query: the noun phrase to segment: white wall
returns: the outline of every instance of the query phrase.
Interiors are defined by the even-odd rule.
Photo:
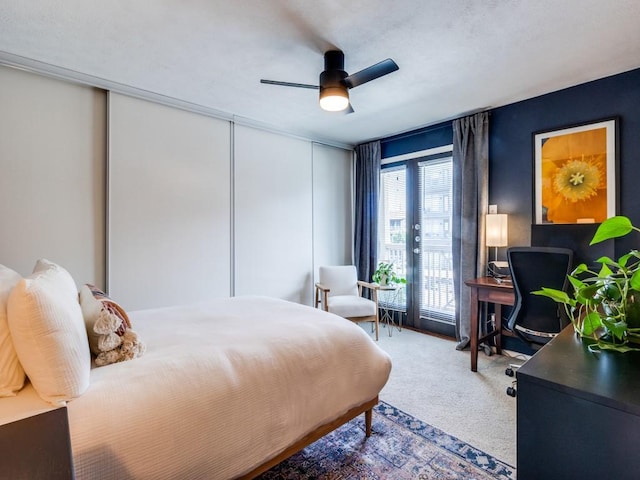
[[[39,76],[15,69],[0,67],[0,258],[0,262],[24,275],[30,274],[37,258],[46,258],[62,265],[69,271],[78,284],[92,283],[104,289],[105,277],[105,159],[106,108],[104,91]]]
[[[351,175],[352,151],[316,144],[311,141],[242,125],[114,93],[73,84],[0,66],[0,226],[0,262],[27,275],[38,257],[47,257],[68,268],[78,284],[92,282],[103,288],[108,273],[109,293],[127,309],[150,308],[222,296],[254,294],[269,295],[311,305],[314,274],[320,264],[351,263],[352,237]]]
[[[236,126],[235,131],[235,172],[234,176],[235,194],[235,295],[264,294],[311,305],[312,277],[312,179],[311,142],[278,135],[248,127]]]
[[[230,295],[231,237],[230,123],[224,121],[126,96],[110,93],[109,101],[109,293],[131,309],[187,303]]]
[[[313,234],[314,256],[314,278],[317,282],[319,266],[353,264],[353,244],[352,240],[353,222],[353,201],[352,197],[353,173],[353,152],[319,144],[313,144]]]

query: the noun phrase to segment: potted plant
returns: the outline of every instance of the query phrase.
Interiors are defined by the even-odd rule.
[[[382,286],[392,285],[397,284],[406,284],[406,279],[402,277],[397,276],[395,272],[394,265],[392,262],[380,262],[376,270],[372,276],[373,282],[377,283]]]
[[[640,350],[640,252],[632,250],[615,260],[605,257],[597,259],[598,271],[592,270],[585,264],[578,265],[568,277],[573,291],[572,295],[562,291],[544,287],[540,290],[531,293],[545,296],[563,305],[576,331],[581,337],[594,340],[589,345],[589,351],[611,350],[622,352]],[[598,228],[591,241],[591,245],[627,235],[633,231],[640,231],[626,216],[615,216],[604,221]]]

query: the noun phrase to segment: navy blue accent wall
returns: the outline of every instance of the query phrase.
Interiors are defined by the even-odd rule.
[[[499,212],[509,214],[509,245],[529,245],[531,225],[533,221],[533,132],[561,128],[571,125],[589,122],[611,117],[619,117],[619,198],[618,213],[630,217],[634,224],[640,225],[640,69],[598,80],[498,108],[492,111],[490,121],[490,174],[489,183],[491,204],[498,204]],[[635,244],[636,248],[640,245],[640,237],[632,235],[616,241],[615,254],[619,255]],[[554,231],[551,225],[550,234]]]
[[[490,122],[489,203],[498,205],[499,212],[509,214],[509,246],[530,245],[533,216],[533,132],[551,130],[612,117],[618,117],[619,159],[619,198],[618,213],[629,216],[634,224],[640,225],[640,69],[598,80],[494,109],[491,113]],[[589,247],[583,235],[573,235],[566,232],[564,226],[536,226],[536,235],[542,244],[573,248],[581,262],[597,258],[602,254],[602,247],[614,251],[608,255],[619,256],[631,248],[640,246],[640,236],[633,234],[615,241],[615,247],[608,245]],[[503,339],[503,348],[529,353],[526,344],[509,337]],[[541,232],[549,238],[540,239]],[[580,227],[590,227],[577,225],[574,230]]]
[[[452,122],[446,122],[440,124],[399,135],[381,140],[381,155],[383,159],[391,157],[451,144],[453,135]]]

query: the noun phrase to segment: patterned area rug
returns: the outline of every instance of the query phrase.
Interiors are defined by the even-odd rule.
[[[425,480],[430,479],[516,479],[514,468],[459,440],[381,401],[374,409],[372,435],[367,439],[364,432],[364,416],[360,416],[322,438],[259,477],[261,480],[274,479],[328,479],[332,480],[361,479]]]

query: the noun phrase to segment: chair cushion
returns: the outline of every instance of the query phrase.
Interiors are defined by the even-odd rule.
[[[362,297],[349,295],[340,295],[338,296],[331,296],[329,303],[329,312],[345,318],[361,317],[372,316],[376,314],[376,310],[375,303],[368,299]]]
[[[358,296],[357,279],[357,274],[356,267],[352,265],[347,265],[343,266],[323,266],[319,267],[319,282],[330,289],[329,296],[331,297],[343,295],[347,295]]]

